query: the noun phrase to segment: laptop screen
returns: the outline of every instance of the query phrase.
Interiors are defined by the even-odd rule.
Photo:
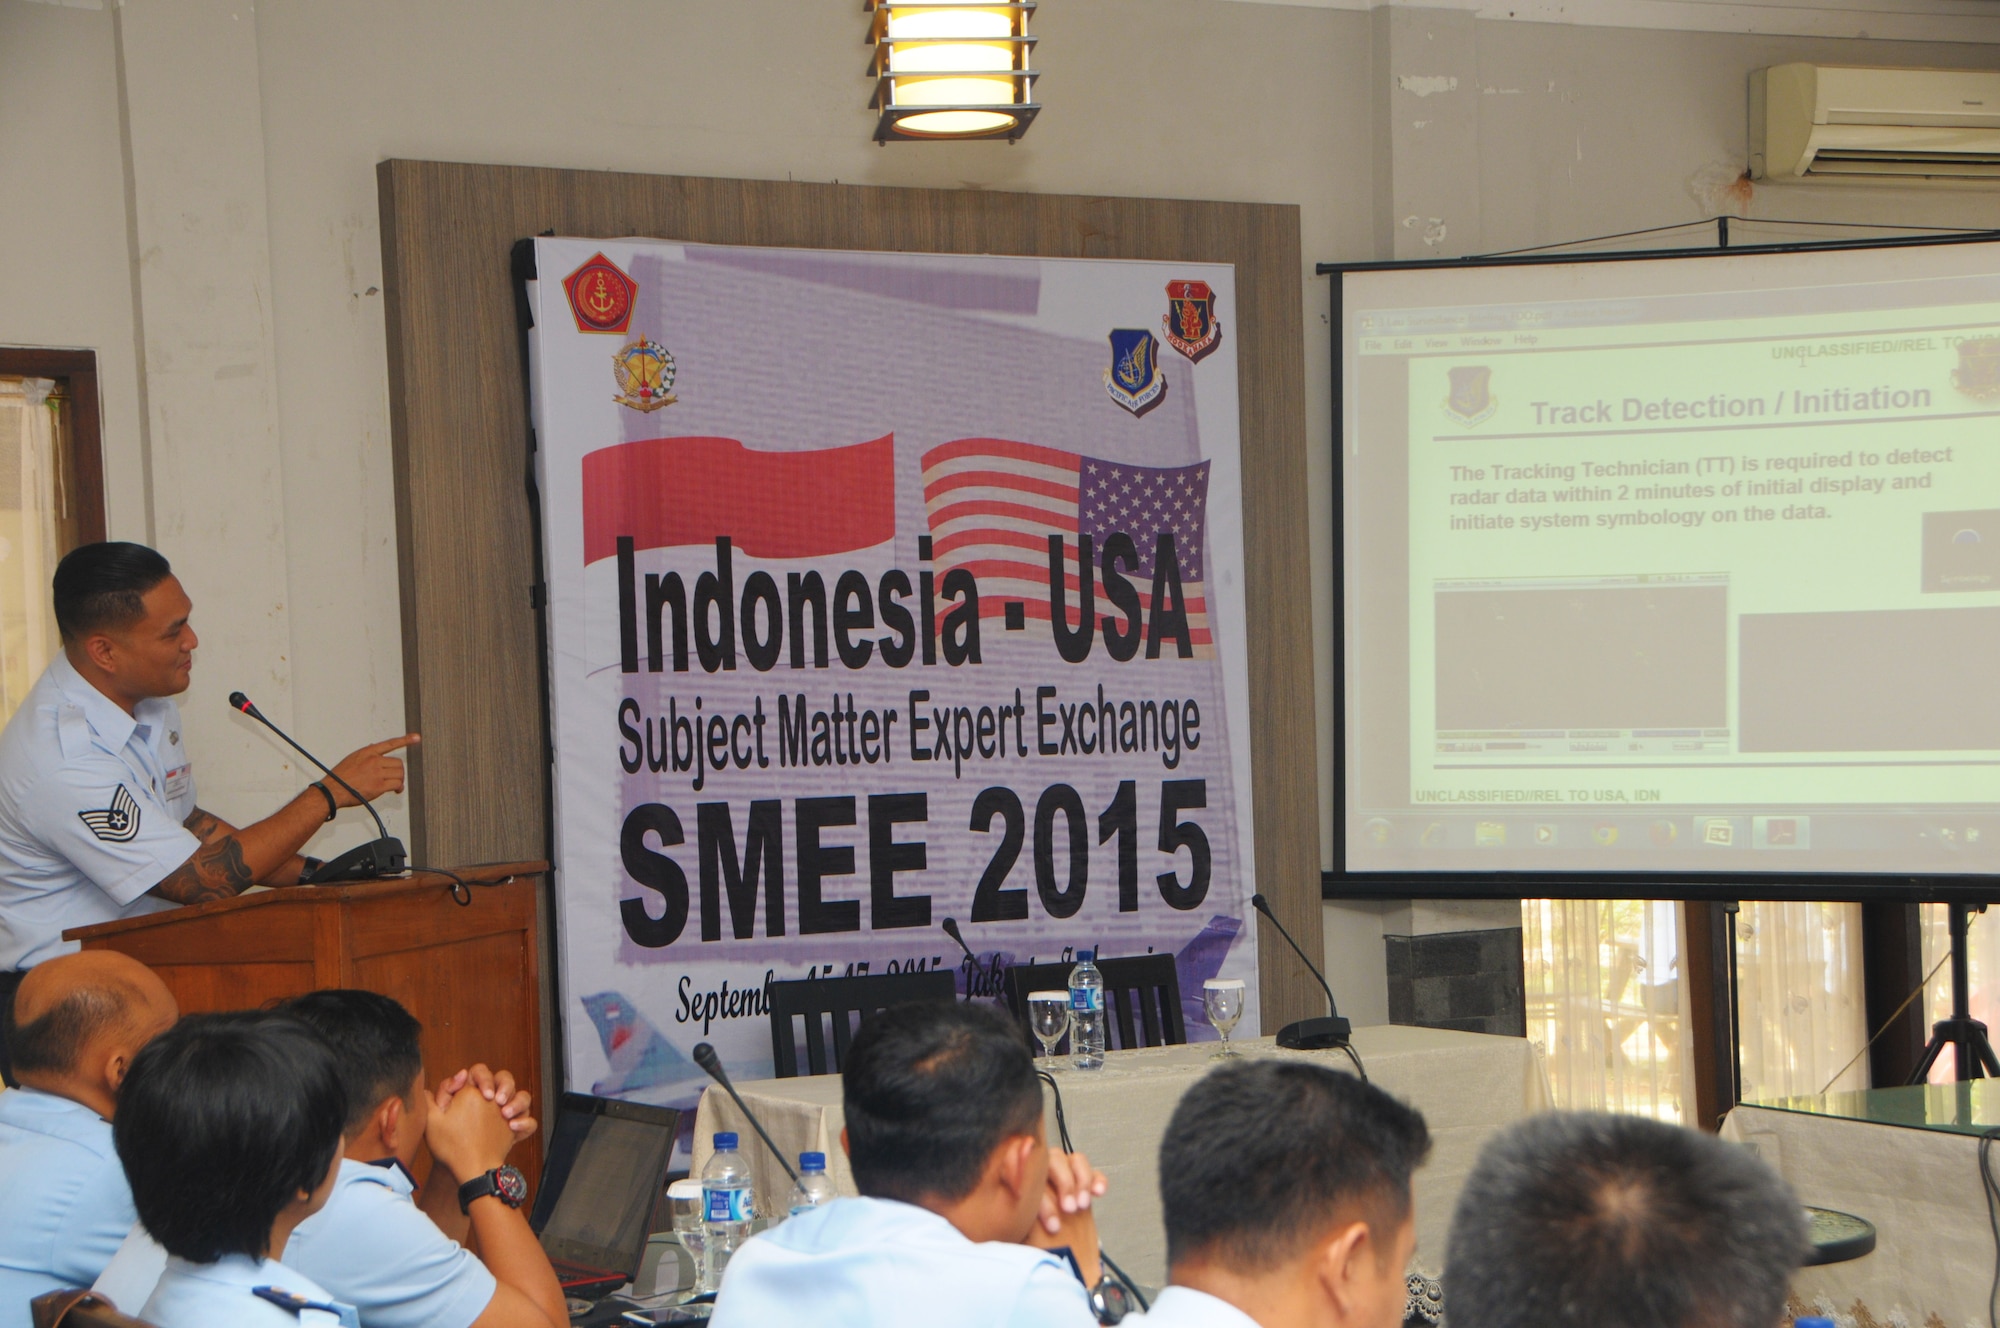
[[[674,1147],[678,1111],[564,1093],[552,1138],[541,1192],[537,1195],[533,1224],[551,1258],[612,1271],[637,1272]]]

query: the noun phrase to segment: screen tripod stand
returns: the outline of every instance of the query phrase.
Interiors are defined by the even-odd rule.
[[[1971,1018],[1969,1010],[1968,931],[1969,914],[1986,910],[1986,903],[1970,904],[1949,903],[1950,966],[1952,990],[1951,1016],[1934,1024],[1932,1036],[1908,1082],[1913,1085],[1925,1083],[1935,1062],[1948,1044],[1954,1048],[1956,1079],[1961,1082],[1984,1077],[2000,1078],[2000,1066],[1983,1022]]]

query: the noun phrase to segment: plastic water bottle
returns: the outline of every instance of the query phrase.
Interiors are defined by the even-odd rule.
[[[1104,984],[1102,976],[1094,963],[1094,950],[1085,949],[1077,951],[1077,961],[1068,980],[1071,1016],[1072,1064],[1079,1070],[1098,1070],[1104,1066],[1106,1041]]]
[[[791,1193],[789,1214],[793,1216],[831,1202],[836,1197],[832,1184],[826,1173],[826,1155],[821,1152],[804,1152],[799,1155],[799,1180]]]
[[[731,1255],[749,1239],[754,1207],[751,1171],[738,1150],[738,1135],[733,1132],[716,1132],[713,1137],[714,1151],[702,1173],[706,1289],[718,1288]]]

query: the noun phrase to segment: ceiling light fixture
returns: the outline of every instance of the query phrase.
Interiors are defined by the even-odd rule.
[[[872,69],[876,85],[871,107],[878,112],[875,141],[930,139],[1004,138],[1011,142],[1023,135],[1039,109],[1032,96],[1037,71],[1029,66],[1036,39],[1027,32],[1036,3],[976,3],[966,0],[864,0],[871,17]]]

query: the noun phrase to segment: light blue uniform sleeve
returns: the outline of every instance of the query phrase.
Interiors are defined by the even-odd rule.
[[[94,749],[73,755],[50,777],[39,781],[22,801],[21,816],[31,832],[47,849],[65,859],[120,906],[132,903],[192,856],[201,843],[117,757]]]
[[[1007,1328],[1096,1328],[1097,1321],[1084,1288],[1067,1266],[1043,1264],[1034,1269],[1005,1323]]]
[[[281,1262],[323,1285],[335,1299],[357,1306],[363,1328],[467,1328],[485,1310],[498,1284],[478,1258],[446,1236],[415,1204],[377,1184],[343,1186],[318,1222],[294,1235]]]
[[[72,1286],[89,1286],[106,1268],[137,1221],[129,1186],[117,1157],[106,1158],[90,1173],[65,1214],[54,1244],[55,1273]]]

